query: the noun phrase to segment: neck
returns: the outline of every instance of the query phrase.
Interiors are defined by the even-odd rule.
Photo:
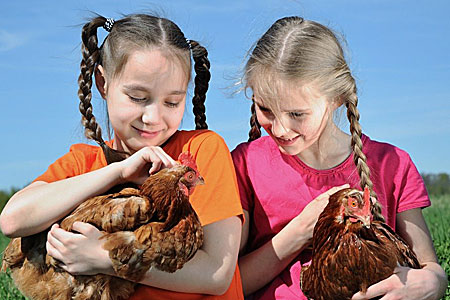
[[[112,148],[119,151],[128,153],[131,155],[135,153],[136,151],[130,148],[115,134],[114,135],[114,139],[112,144]]]
[[[351,153],[351,137],[338,128],[334,123],[330,123],[324,130],[316,142],[309,147],[298,154],[297,155],[302,162],[311,167],[318,170],[323,170],[330,169],[340,164],[347,159],[347,158]]]

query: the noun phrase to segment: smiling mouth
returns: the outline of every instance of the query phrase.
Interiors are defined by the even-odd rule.
[[[133,127],[139,134],[140,135],[143,137],[153,137],[159,134],[160,131],[147,131],[139,129],[133,126]]]
[[[280,145],[290,145],[294,143],[300,136],[301,135],[299,135],[295,137],[290,139],[275,137],[277,141]]]

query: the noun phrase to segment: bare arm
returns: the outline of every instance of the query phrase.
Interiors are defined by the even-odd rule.
[[[233,217],[204,226],[204,245],[195,255],[192,260],[188,261],[182,269],[172,273],[163,272],[158,270],[152,269],[141,283],[168,290],[192,293],[201,293],[219,295],[225,293],[229,286],[233,277],[236,267],[241,230],[241,220],[237,217]]]
[[[201,249],[197,251],[193,258],[185,264],[183,268],[173,273],[168,273],[152,268],[146,273],[145,277],[140,283],[168,290],[191,293],[200,293],[218,295],[225,293],[229,286],[234,274],[236,266],[241,232],[241,220],[237,217],[231,217],[226,219],[204,226],[204,244]],[[103,273],[115,276],[108,252],[101,247],[103,242],[97,239],[102,235],[95,227],[89,224],[79,222],[74,224],[74,229],[82,234],[76,234],[53,227],[48,236],[47,249],[50,255],[64,263],[61,267],[72,274],[90,274]],[[85,252],[88,247],[91,251]]]
[[[172,167],[176,162],[166,154],[158,147],[145,147],[123,161],[109,165],[101,169],[70,178],[50,183],[42,182],[35,182],[17,193],[9,200],[0,217],[0,226],[3,233],[9,237],[26,236],[41,232],[66,215],[85,200],[105,192],[117,184],[128,182],[140,184],[152,173],[163,167]]]
[[[42,181],[35,182],[18,192],[9,200],[1,214],[0,222],[1,230],[8,237],[26,236],[34,234],[42,231],[61,218],[66,215],[86,199],[104,192],[115,185],[119,182],[119,170],[115,163],[104,168],[85,174],[51,183],[42,182]]]
[[[244,295],[249,295],[261,288],[271,281],[288,266],[289,263],[308,245],[310,238],[306,230],[303,226],[295,227],[296,222],[292,221],[268,242],[259,248],[239,258],[239,266],[242,280]],[[247,236],[242,241],[243,245],[246,245],[248,234],[248,224],[247,221],[242,232],[247,232]],[[245,219],[249,221],[249,216],[248,212],[244,210]]]
[[[268,242],[259,248],[239,258],[239,266],[242,280],[244,295],[249,295],[261,288],[271,281],[286,268],[295,257],[308,246],[312,237],[314,227],[319,215],[327,204],[329,195],[343,188],[349,187],[346,185],[333,188],[322,194],[306,206],[302,212],[290,222],[276,235]],[[241,244],[241,251],[244,251],[247,243],[250,217],[248,212],[244,210],[246,222],[244,223]]]
[[[443,268],[439,265],[429,230],[422,214],[422,209],[416,208],[417,209],[408,210],[398,214],[397,217],[397,229],[399,233],[408,243],[412,247],[424,269],[431,271],[435,276],[439,283],[437,289],[435,290],[437,297],[436,299],[440,299],[444,294],[448,284],[447,277]]]

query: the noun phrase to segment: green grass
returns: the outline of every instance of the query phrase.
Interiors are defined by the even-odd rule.
[[[448,278],[450,274],[450,218],[448,217],[450,214],[450,195],[444,195],[440,196],[431,196],[432,206],[423,210],[423,213],[430,231],[439,261],[446,272]],[[450,283],[447,287],[446,294],[443,299],[450,300]]]
[[[423,213],[431,233],[438,257],[440,262],[447,274],[450,274],[450,218],[447,217],[450,215],[450,195],[446,195],[442,196],[432,196],[432,207],[424,209]],[[5,300],[23,300],[25,299],[15,287],[8,273],[0,273],[0,299]],[[0,233],[0,252],[2,252],[10,240]],[[446,294],[443,299],[450,300],[450,284],[447,288]]]

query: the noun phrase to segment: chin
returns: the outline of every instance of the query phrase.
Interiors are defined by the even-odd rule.
[[[299,151],[297,147],[283,147],[279,145],[278,146],[280,152],[286,155],[291,155],[291,156],[299,154],[301,151],[300,149]]]

